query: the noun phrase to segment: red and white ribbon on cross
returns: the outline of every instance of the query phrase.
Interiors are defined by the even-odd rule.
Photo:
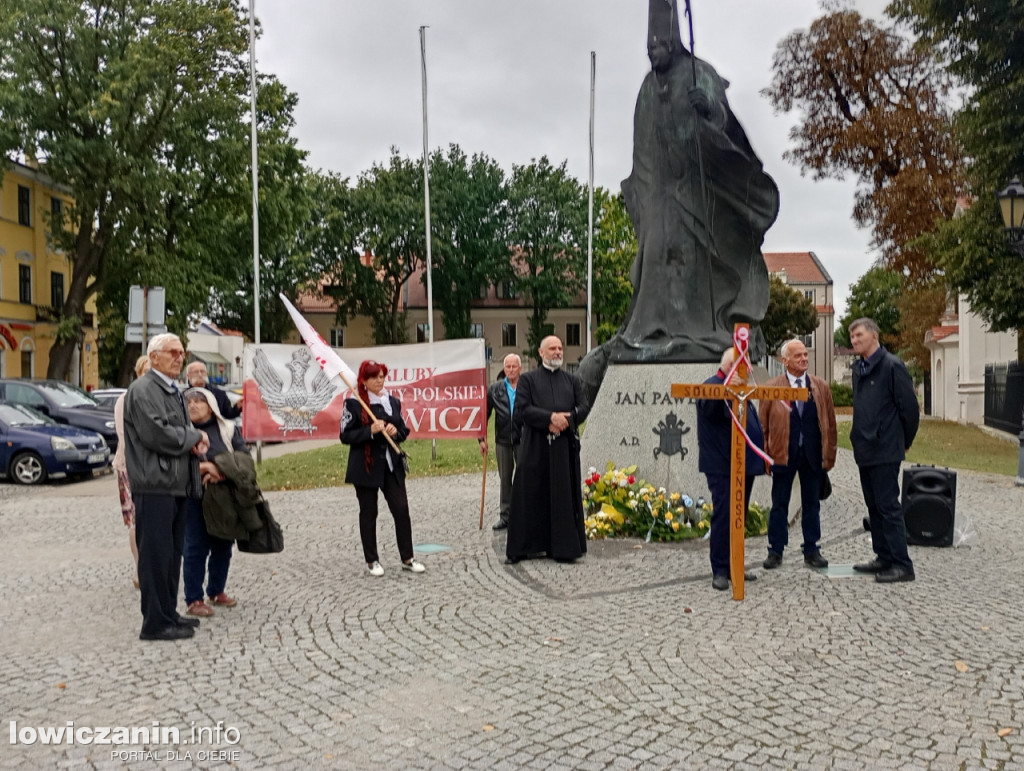
[[[745,327],[739,327],[734,332],[733,341],[737,356],[725,378],[724,382],[727,386],[742,363],[746,363],[751,383],[756,386],[753,380],[753,365],[749,357],[749,329]],[[729,413],[735,428],[739,430],[747,445],[770,466],[774,466],[774,460],[753,442],[734,412],[730,408]],[[789,405],[785,403],[788,410]]]

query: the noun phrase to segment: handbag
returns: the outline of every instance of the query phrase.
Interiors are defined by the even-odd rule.
[[[827,471],[823,471],[820,482],[819,496],[819,500],[825,500],[831,496],[832,492],[832,487],[829,476]]]
[[[268,502],[261,496],[255,505],[256,511],[263,525],[261,529],[249,533],[249,538],[244,540],[237,540],[238,551],[255,554],[278,553],[284,549],[282,529],[271,513]]]

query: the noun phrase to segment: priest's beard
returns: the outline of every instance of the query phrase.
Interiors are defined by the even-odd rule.
[[[542,360],[544,367],[552,370],[556,370],[561,368],[563,363],[563,357],[558,357],[560,358],[546,359]]]

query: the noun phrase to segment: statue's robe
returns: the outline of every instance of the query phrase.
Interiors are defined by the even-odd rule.
[[[779,213],[779,191],[752,149],[726,98],[727,84],[708,63],[696,59],[697,84],[709,101],[710,115],[705,119],[692,107],[688,93],[693,84],[692,57],[683,49],[664,72],[650,71],[642,84],[635,109],[633,171],[622,184],[625,202],[638,239],[638,252],[630,274],[635,294],[610,356],[612,361],[714,361],[730,344],[734,324],[744,322],[756,326],[763,318],[768,302],[768,276],[761,251],[764,235]],[[705,185],[702,191],[697,148],[703,159]]]

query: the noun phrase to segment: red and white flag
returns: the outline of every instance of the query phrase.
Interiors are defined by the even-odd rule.
[[[283,293],[279,293],[279,297],[285,305],[304,341],[329,379],[339,375],[349,388],[355,389],[357,382],[357,376],[351,369],[326,342],[320,334],[303,317]]]

